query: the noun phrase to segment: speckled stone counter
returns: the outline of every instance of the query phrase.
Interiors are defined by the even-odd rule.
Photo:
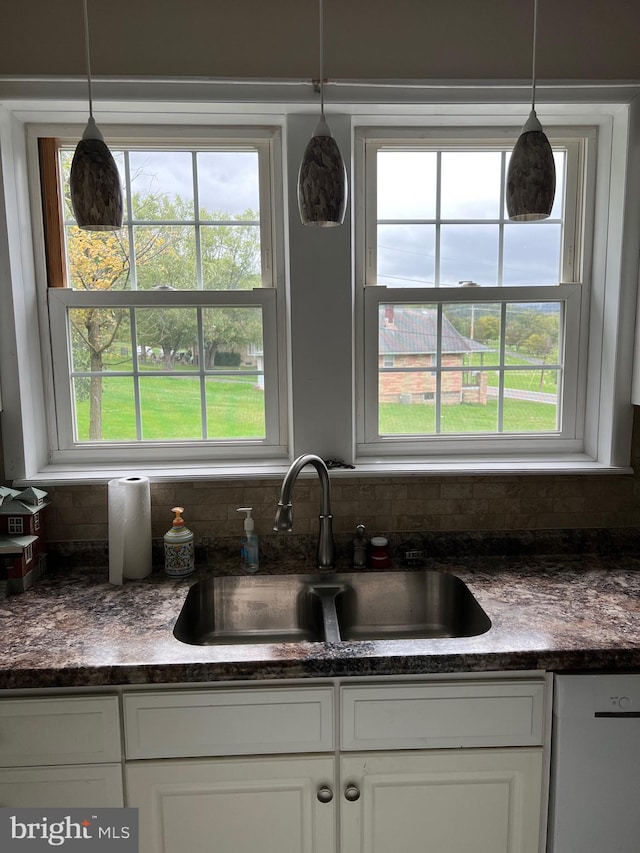
[[[110,586],[106,568],[49,572],[31,590],[0,602],[0,688],[22,688],[203,682],[229,680],[364,676],[512,670],[640,670],[640,556],[582,556],[557,558],[487,558],[427,566],[457,573],[468,585],[492,621],[491,630],[477,638],[274,644],[199,647],[184,644],[173,638],[172,629],[190,585],[206,571],[185,580],[172,580],[157,572],[143,581],[127,581],[123,587]]]

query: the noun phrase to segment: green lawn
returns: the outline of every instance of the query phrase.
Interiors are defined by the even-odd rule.
[[[433,434],[435,430],[435,406],[431,404],[419,404],[405,405],[394,403],[382,403],[380,407],[379,430],[382,435],[419,434]],[[496,400],[490,400],[486,405],[470,404],[441,406],[441,432],[446,434],[467,433],[492,433],[497,431],[498,404]],[[503,430],[509,432],[523,432],[552,431],[556,429],[556,407],[552,405],[518,400],[505,400],[503,423]]]
[[[190,378],[157,376],[140,378],[140,390],[142,421],[142,438],[148,440],[177,439],[201,439],[200,385],[197,377]],[[265,434],[264,407],[264,393],[254,385],[250,377],[243,376],[227,380],[207,378],[207,404],[208,438],[262,438]],[[103,377],[103,440],[136,440],[136,430],[132,377]],[[86,441],[89,437],[89,401],[84,400],[77,403],[77,426],[79,440]]]
[[[146,440],[185,440],[200,439],[200,385],[197,377],[170,377],[160,375],[140,377],[140,390],[142,421],[142,437]],[[240,376],[229,379],[207,378],[207,399],[208,439],[245,438],[259,439],[265,436],[264,393],[256,387],[253,377]],[[103,441],[137,440],[132,377],[103,377]],[[380,407],[380,433],[389,435],[412,434],[433,434],[435,430],[435,406],[428,404],[404,405],[384,402]],[[491,400],[485,405],[466,404],[441,407],[441,432],[448,434],[479,432],[491,433],[497,431],[497,401]],[[504,430],[511,432],[552,431],[556,429],[556,407],[548,404],[506,399],[504,413]],[[78,438],[81,442],[89,440],[89,402],[85,399],[77,403]]]
[[[505,355],[505,366],[521,368],[523,370],[511,371],[505,371],[505,388],[521,390],[540,391],[546,393],[557,394],[558,371],[548,369],[540,371],[540,365],[525,358],[511,355]],[[482,361],[486,364],[496,364],[491,359],[491,354],[482,354],[474,353],[469,357],[470,365],[473,369],[483,368]],[[487,370],[488,385],[497,387],[499,383],[499,376],[496,370]]]

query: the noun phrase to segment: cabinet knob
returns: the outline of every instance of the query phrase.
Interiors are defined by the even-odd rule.
[[[317,799],[322,803],[328,803],[332,801],[333,797],[333,792],[330,787],[325,786],[320,788],[317,792]]]
[[[360,797],[360,789],[355,785],[348,785],[345,789],[344,793],[345,797],[348,801],[353,802],[357,801]]]

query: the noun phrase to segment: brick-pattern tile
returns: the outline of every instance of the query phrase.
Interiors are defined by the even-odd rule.
[[[639,471],[638,475],[539,475],[367,477],[332,477],[334,528],[337,534],[350,534],[358,523],[365,523],[368,535],[423,532],[570,529],[640,527],[640,414],[637,416],[632,457]],[[281,483],[277,480],[265,479],[151,483],[151,508],[153,537],[160,538],[171,524],[173,506],[184,506],[186,522],[199,539],[239,539],[242,534],[242,516],[235,511],[241,506],[252,506],[259,536],[271,535]],[[107,485],[54,486],[48,489],[52,503],[47,512],[48,538],[52,541],[100,541],[108,538],[108,514]],[[320,506],[320,490],[316,479],[301,478],[294,487],[294,534],[315,534]]]

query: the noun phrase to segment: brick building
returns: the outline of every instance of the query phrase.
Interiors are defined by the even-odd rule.
[[[379,402],[397,402],[410,404],[435,402],[437,371],[437,311],[433,309],[386,305],[381,309],[379,331],[379,368],[386,368],[379,373]],[[444,315],[442,324],[441,367],[456,369],[442,371],[441,390],[441,404],[446,405],[465,403],[487,404],[487,373],[471,365],[469,357],[472,353],[490,352],[490,348],[460,334]]]

